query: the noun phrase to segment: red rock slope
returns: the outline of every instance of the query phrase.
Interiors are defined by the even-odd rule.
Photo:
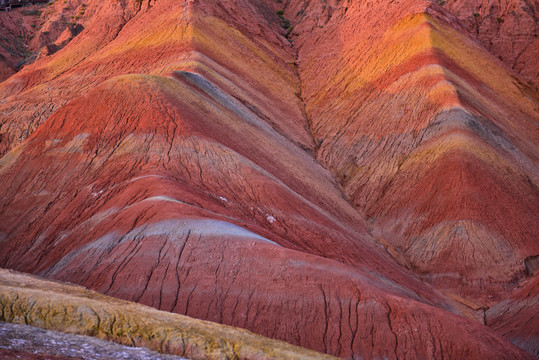
[[[65,0],[61,1],[47,2],[36,4],[28,4],[22,7],[13,7],[11,11],[0,11],[0,18],[0,58],[2,62],[0,69],[0,81],[7,79],[12,73],[7,74],[3,71],[6,67],[17,70],[43,56],[56,52],[64,46],[77,34],[84,28],[93,16],[98,2],[88,4],[82,0]]]
[[[453,29],[445,16],[419,1],[405,4],[350,5],[288,4],[284,15],[297,14],[292,47],[271,4],[247,1],[189,2],[162,0],[142,3],[141,9],[128,2],[105,1],[88,27],[60,51],[34,63],[0,85],[5,151],[11,149],[0,161],[0,233],[0,265],[86,286],[103,293],[170,311],[249,329],[256,333],[346,358],[529,358],[528,354],[475,320],[469,301],[494,302],[505,298],[509,283],[523,274],[524,258],[538,252],[530,234],[537,234],[535,178],[533,119],[536,93],[522,85],[519,89],[490,54]],[[20,129],[27,129],[30,137],[17,146]],[[429,277],[442,280],[432,283],[448,296],[424,280]],[[486,288],[492,300],[482,298],[480,290]],[[471,229],[477,236],[468,238],[460,234]],[[488,77],[476,70],[491,67]],[[478,179],[485,179],[486,189],[480,189]],[[488,216],[477,208],[487,206]],[[507,245],[508,231],[515,233]],[[457,252],[464,261],[454,261]]]
[[[486,313],[486,324],[497,332],[537,357],[539,357],[539,348],[537,345],[539,322],[539,279],[535,277],[523,283],[522,288],[515,291],[510,298],[503,301],[489,309]]]
[[[538,1],[512,0],[493,1],[489,0],[471,0],[465,1],[449,0],[442,2],[444,7],[461,20],[470,31],[480,42],[486,48],[510,67],[521,74],[537,88],[539,87],[539,5]]]
[[[428,2],[415,2],[415,9],[403,2],[393,4],[383,11],[385,4],[345,3],[325,8],[313,3],[293,5],[285,14],[297,14],[294,42],[299,49],[299,67],[307,113],[317,145],[317,157],[338,179],[347,197],[368,217],[373,233],[394,250],[395,257],[428,280],[478,301],[490,304],[501,297],[508,284],[525,276],[524,258],[539,253],[539,196],[537,180],[539,97],[536,91],[513,78],[499,62],[469,38],[458,31],[460,25]]]

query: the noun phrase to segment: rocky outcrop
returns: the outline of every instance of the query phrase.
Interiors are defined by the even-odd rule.
[[[59,330],[72,334],[88,335],[132,346],[145,347],[165,353],[185,356],[193,360],[204,359],[335,359],[335,358],[280,342],[258,336],[247,331],[160,311],[141,305],[108,297],[77,286],[48,281],[2,269],[0,273],[0,321],[30,325],[46,329]],[[85,359],[99,342],[89,341],[86,345]],[[111,346],[101,348],[102,353],[119,351],[119,347]],[[127,354],[132,353],[132,359],[137,357],[137,351],[124,350]],[[152,358],[150,353],[146,358]]]
[[[102,293],[169,311],[247,329],[262,335],[345,358],[529,358],[529,354],[484,325],[484,310],[507,299],[528,273],[525,260],[537,252],[537,135],[533,133],[537,92],[510,74],[500,62],[466,35],[464,26],[438,6],[425,1],[307,2],[270,3],[242,0],[218,2],[161,0],[136,6],[130,2],[112,0],[88,5],[97,9],[94,20],[62,49],[40,59],[0,85],[3,158],[0,164],[0,265],[82,285]]]
[[[4,81],[23,65],[31,55],[31,51],[28,48],[28,43],[33,34],[36,20],[34,15],[24,15],[20,9],[12,11],[0,11],[0,81]]]
[[[474,37],[478,39],[483,46],[500,59],[512,69],[518,72],[535,85],[536,90],[539,86],[539,29],[538,25],[539,7],[538,2],[530,1],[504,0],[502,1],[482,0],[460,1],[454,0],[441,1],[443,7],[447,9],[465,24]]]
[[[75,36],[71,30],[72,37],[66,36],[65,32],[71,29],[78,29],[90,19],[95,9],[80,0],[65,0],[52,2],[42,1],[38,3],[14,8],[10,11],[4,11],[0,12],[0,55],[7,59],[9,66],[14,69],[19,70],[24,66],[33,62],[42,49],[55,43],[65,45]],[[1,82],[8,77],[1,77]]]

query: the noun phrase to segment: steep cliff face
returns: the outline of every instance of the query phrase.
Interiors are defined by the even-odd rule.
[[[532,311],[529,292],[519,291],[523,277],[533,277],[523,260],[538,254],[537,134],[538,94],[472,39],[460,22],[438,5],[424,1],[270,3],[246,0],[212,1],[136,1],[87,2],[94,15],[82,31],[57,52],[43,55],[0,85],[1,158],[0,211],[0,266],[80,284],[108,295],[199,318],[248,329],[259,334],[345,358],[526,358],[530,356],[509,341],[535,352],[534,336],[509,337],[511,330],[523,335],[525,314]],[[506,299],[523,313],[511,325],[484,310]]]

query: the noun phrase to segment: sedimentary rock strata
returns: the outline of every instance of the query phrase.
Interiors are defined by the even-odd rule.
[[[218,2],[163,0],[137,3],[113,0],[86,3],[91,18],[80,32],[68,30],[56,39],[55,48],[40,55],[38,59],[0,84],[0,152],[0,266],[88,287],[103,294],[148,305],[158,309],[243,328],[268,337],[345,358],[528,358],[537,353],[535,258],[539,252],[538,136],[539,94],[523,75],[534,73],[498,59],[495,50],[481,44],[465,22],[459,21],[459,7],[453,3],[443,6],[425,0],[341,2],[289,1],[284,3],[244,0]]]

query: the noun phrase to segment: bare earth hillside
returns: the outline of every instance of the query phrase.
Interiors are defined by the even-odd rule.
[[[0,38],[3,48],[22,46],[26,53],[0,56],[0,176],[0,267],[80,285],[111,297],[144,304],[163,311],[241,328],[271,338],[346,359],[489,359],[529,359],[539,355],[539,312],[537,285],[539,262],[539,94],[537,90],[537,4],[530,2],[396,0],[362,1],[282,0],[184,0],[66,0],[0,13],[1,28],[22,31],[33,39]]]

